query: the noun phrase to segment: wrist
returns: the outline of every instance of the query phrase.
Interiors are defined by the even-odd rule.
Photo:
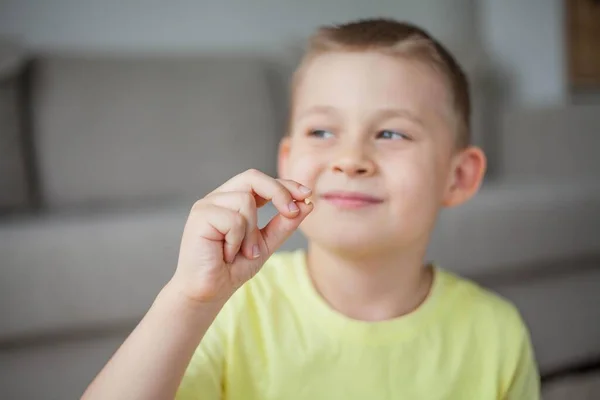
[[[180,285],[176,280],[172,279],[162,289],[156,299],[157,302],[165,302],[170,304],[175,308],[187,314],[196,315],[217,315],[229,298],[216,298],[208,300],[203,300],[195,298],[187,293],[184,285]]]

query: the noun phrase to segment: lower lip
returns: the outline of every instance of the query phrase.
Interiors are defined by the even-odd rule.
[[[382,202],[373,200],[350,198],[336,197],[325,197],[324,200],[333,205],[339,208],[350,209],[356,209],[363,208],[376,205]]]

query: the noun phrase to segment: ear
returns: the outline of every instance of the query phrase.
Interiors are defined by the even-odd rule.
[[[291,140],[289,136],[285,136],[285,137],[281,139],[279,146],[278,157],[278,176],[285,179],[288,175],[288,162],[291,144]]]
[[[479,148],[472,146],[460,151],[453,157],[448,185],[443,198],[443,206],[448,207],[453,207],[464,203],[474,196],[480,188],[487,166],[487,161],[484,152]]]

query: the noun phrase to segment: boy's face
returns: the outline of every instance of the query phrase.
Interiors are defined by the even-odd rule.
[[[302,224],[302,229],[309,239],[331,248],[346,251],[368,252],[417,245],[426,246],[440,207],[446,204],[457,175],[456,124],[445,83],[431,68],[421,63],[377,53],[351,52],[320,55],[311,61],[304,70],[295,91],[293,105],[290,136],[284,139],[280,148],[280,176],[295,180],[313,189],[314,210]]]

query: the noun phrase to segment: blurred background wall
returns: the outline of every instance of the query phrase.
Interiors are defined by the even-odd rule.
[[[283,1],[149,1],[0,0],[0,398],[77,398],[143,314],[174,269],[181,231],[191,203],[237,172],[253,167],[275,175],[275,151],[285,128],[288,80],[306,37],[319,25],[366,17],[385,16],[413,22],[426,28],[454,52],[470,77],[474,102],[474,141],[487,152],[491,164],[482,192],[468,205],[442,213],[428,256],[512,300],[518,307],[530,328],[548,399],[600,399],[600,183],[600,77],[598,65],[600,7],[591,0],[555,0]],[[573,78],[573,50],[578,48],[583,74]],[[298,233],[287,242],[283,249],[304,247],[306,240]],[[570,39],[580,34],[592,40],[584,46]],[[267,206],[259,217],[264,223],[275,211]]]
[[[0,14],[0,35],[19,38],[29,48],[40,51],[156,53],[165,54],[206,51],[279,51],[307,36],[318,25],[368,16],[381,15],[412,21],[425,27],[446,43],[460,49],[483,49],[509,79],[512,90],[510,101],[516,104],[534,104],[563,103],[567,97],[566,91],[563,34],[564,9],[562,0],[497,1],[493,0],[440,0],[400,1],[378,0],[367,2],[355,0],[339,0],[296,2],[292,1],[262,0],[251,2],[240,0],[227,0],[215,2],[180,0],[167,3],[159,1],[111,0],[100,2],[68,0],[4,0]]]

